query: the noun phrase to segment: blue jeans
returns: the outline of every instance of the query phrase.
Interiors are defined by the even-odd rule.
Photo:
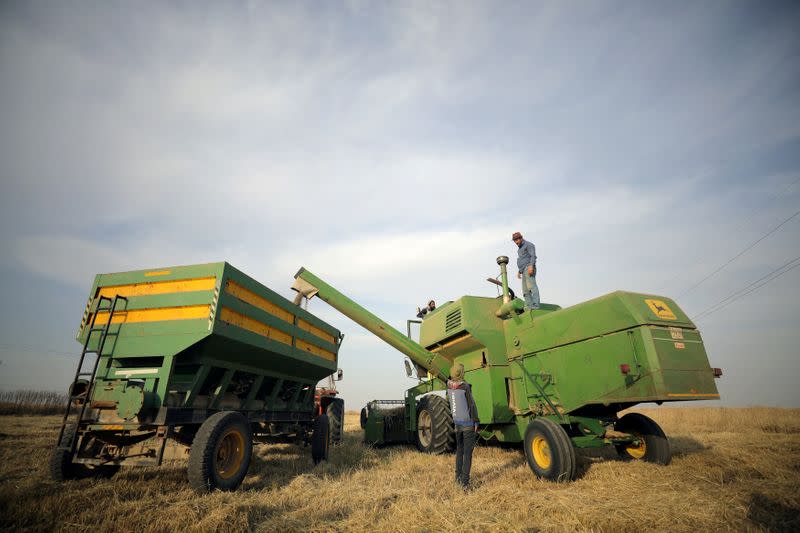
[[[530,276],[526,267],[522,274],[522,287],[526,310],[527,309],[539,309],[540,299],[539,290],[537,285],[535,276]]]

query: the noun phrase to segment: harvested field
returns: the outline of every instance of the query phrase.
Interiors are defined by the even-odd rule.
[[[657,419],[670,437],[674,458],[668,467],[618,461],[613,451],[582,457],[579,480],[568,484],[555,484],[534,479],[520,450],[485,446],[475,449],[473,472],[475,489],[465,494],[452,481],[453,456],[426,456],[407,446],[376,449],[363,446],[357,414],[348,412],[344,445],[331,451],[331,461],[314,468],[308,450],[291,445],[257,445],[249,474],[239,492],[196,496],[187,486],[184,469],[179,463],[158,469],[125,469],[112,480],[82,480],[59,485],[46,479],[46,459],[56,437],[58,417],[0,417],[0,527],[5,530],[117,530],[162,531],[166,529],[296,531],[410,531],[463,529],[486,531],[597,531],[800,530],[800,409],[664,408],[636,410]]]

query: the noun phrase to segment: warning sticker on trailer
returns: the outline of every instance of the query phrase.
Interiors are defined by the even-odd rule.
[[[674,327],[670,327],[669,329],[672,339],[677,339],[681,340],[685,337],[683,337],[682,329],[680,328]]]
[[[645,299],[644,301],[657,317],[664,320],[677,320],[676,316],[666,303],[660,300],[652,299]]]

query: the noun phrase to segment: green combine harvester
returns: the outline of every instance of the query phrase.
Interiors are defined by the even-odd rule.
[[[298,292],[297,300],[317,296],[395,348],[414,362],[420,383],[406,392],[404,400],[370,402],[362,412],[361,420],[367,444],[415,443],[422,452],[443,453],[454,448],[454,433],[451,413],[446,399],[432,392],[445,390],[450,368],[455,361],[464,365],[478,409],[481,438],[487,441],[523,443],[528,464],[536,475],[547,480],[564,481],[575,479],[577,463],[575,449],[614,446],[622,457],[667,465],[671,458],[669,443],[662,429],[650,418],[633,412],[620,417],[618,413],[639,403],[719,399],[714,379],[722,374],[720,369],[711,368],[698,329],[674,301],[665,297],[619,291],[563,309],[545,303],[539,310],[524,311],[522,301],[509,292],[506,268],[508,257],[499,256],[501,294],[500,298],[465,296],[443,305],[427,315],[421,323],[419,344],[394,328],[303,268],[296,274],[293,289]]]
[[[237,489],[248,470],[253,441],[291,441],[310,444],[314,463],[327,458],[330,443],[341,439],[344,405],[331,388],[316,390],[316,383],[329,376],[342,377],[336,366],[342,337],[338,330],[224,262],[152,270],[96,275],[77,337],[83,347],[57,443],[50,459],[50,475],[57,480],[113,475],[121,466],[157,466],[167,459],[188,458],[188,478],[197,491]]]

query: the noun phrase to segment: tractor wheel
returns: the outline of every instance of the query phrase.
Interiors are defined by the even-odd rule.
[[[538,418],[530,422],[526,430],[524,443],[526,456],[529,466],[537,477],[552,481],[561,482],[571,481],[575,478],[577,463],[577,457],[571,440],[563,428],[549,419]]]
[[[329,455],[329,450],[331,439],[330,425],[328,416],[325,413],[318,417],[314,423],[311,444],[312,459],[315,465],[323,460],[327,460]]]
[[[368,415],[367,408],[365,407],[361,409],[360,416],[360,424],[362,429],[365,429],[367,424]]]
[[[60,482],[67,480],[79,479],[89,477],[91,473],[87,466],[82,464],[72,462],[73,453],[70,449],[71,444],[76,431],[76,425],[66,426],[60,442],[51,452],[48,463],[50,478],[55,481]]]
[[[331,437],[331,443],[337,445],[342,441],[344,421],[344,400],[339,398],[334,398],[329,404],[326,411],[329,421]]]
[[[208,418],[199,428],[190,448],[188,467],[188,478],[191,487],[200,494],[214,490],[233,491],[242,483],[250,464],[252,448],[252,430],[249,422],[241,413],[234,411],[218,412]]]
[[[433,454],[441,454],[455,449],[455,436],[452,415],[447,400],[439,396],[433,395],[426,395],[417,403],[417,421],[416,444],[420,451]]]
[[[624,460],[641,460],[667,466],[671,460],[671,452],[668,440],[662,429],[655,421],[644,415],[637,413],[628,413],[616,422],[614,430],[634,435],[639,438],[640,444],[637,446],[621,444],[616,446],[617,452]]]

